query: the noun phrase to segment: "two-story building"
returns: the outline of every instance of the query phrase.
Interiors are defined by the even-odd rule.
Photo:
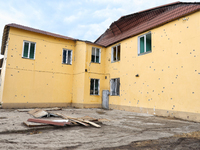
[[[146,113],[162,116],[176,117],[188,120],[200,121],[200,58],[200,37],[198,34],[200,31],[200,3],[194,3],[176,2],[121,17],[112,23],[108,29],[94,42],[84,41],[16,24],[9,24],[5,26],[3,35],[1,52],[4,56],[4,60],[1,63],[2,68],[1,75],[1,90],[0,101],[3,108],[57,107],[63,107],[72,106],[82,108],[102,108],[102,101],[106,101],[109,108],[130,111]],[[103,94],[105,90],[109,91],[109,95]]]

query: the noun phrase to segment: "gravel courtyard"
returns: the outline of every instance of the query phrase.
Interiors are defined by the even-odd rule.
[[[115,110],[87,109],[79,109],[69,108],[56,111],[50,111],[53,113],[61,113],[73,117],[80,117],[89,116],[97,119],[102,118],[107,119],[100,124],[101,128],[78,126],[54,127],[56,126],[34,127],[28,127],[23,124],[23,122],[30,118],[34,117],[26,112],[20,112],[15,109],[0,109],[0,149],[50,149],[79,149],[77,150],[104,149],[154,149],[200,149],[200,123],[191,122],[179,120],[163,118],[145,114]],[[43,118],[46,119],[55,119],[53,118]]]

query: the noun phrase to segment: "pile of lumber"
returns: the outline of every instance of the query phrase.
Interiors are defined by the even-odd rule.
[[[76,118],[72,117],[59,113],[54,114],[52,113],[48,113],[47,111],[40,109],[36,109],[28,112],[30,114],[35,117],[33,118],[29,118],[27,121],[23,122],[26,126],[31,127],[48,126],[52,125],[55,126],[74,126],[81,125],[87,127],[92,126],[98,128],[102,127],[98,124],[102,124],[101,119],[97,119],[87,116],[80,118]],[[49,119],[39,119],[37,118],[48,117],[52,117],[50,116],[62,118],[62,119],[51,120]]]

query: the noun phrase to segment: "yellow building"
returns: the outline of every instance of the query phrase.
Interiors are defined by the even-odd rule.
[[[146,113],[162,116],[176,117],[188,120],[200,121],[200,111],[199,107],[200,103],[200,58],[199,42],[200,38],[198,34],[200,31],[200,3],[187,3],[177,2],[161,6],[125,16],[112,23],[108,29],[93,43],[51,33],[16,24],[9,24],[5,26],[3,35],[1,53],[5,56],[1,64],[2,68],[1,73],[1,88],[0,101],[3,108],[55,107],[55,106],[62,107],[72,106],[82,108],[87,108],[102,107],[102,101],[108,103],[107,108]],[[109,90],[109,95],[105,93]]]

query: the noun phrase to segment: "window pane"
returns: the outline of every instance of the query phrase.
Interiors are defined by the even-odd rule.
[[[66,50],[63,50],[63,63],[66,63]]]
[[[91,79],[90,84],[90,94],[93,95],[94,93],[94,79]]]
[[[140,53],[144,53],[144,37],[141,37],[140,40]]]
[[[117,59],[119,62],[120,58],[120,45],[118,45],[117,48]]]
[[[30,53],[29,58],[34,59],[34,55],[35,47],[35,43],[31,43],[30,49]]]
[[[91,62],[95,62],[95,48],[92,48],[92,53]]]
[[[146,37],[146,52],[151,51],[151,34],[147,34]]]
[[[117,82],[116,95],[119,95],[120,93],[120,79],[119,78],[115,80],[117,80]]]
[[[99,59],[100,53],[99,55],[100,51],[97,47],[96,52],[96,63],[99,63]]]
[[[71,64],[72,52],[73,51],[68,50],[68,55],[67,64]]]
[[[113,47],[113,61],[116,61],[116,47]]]
[[[29,43],[25,42],[24,45],[23,57],[28,57],[28,53]]]
[[[98,95],[98,80],[96,78],[95,83],[95,95]]]

